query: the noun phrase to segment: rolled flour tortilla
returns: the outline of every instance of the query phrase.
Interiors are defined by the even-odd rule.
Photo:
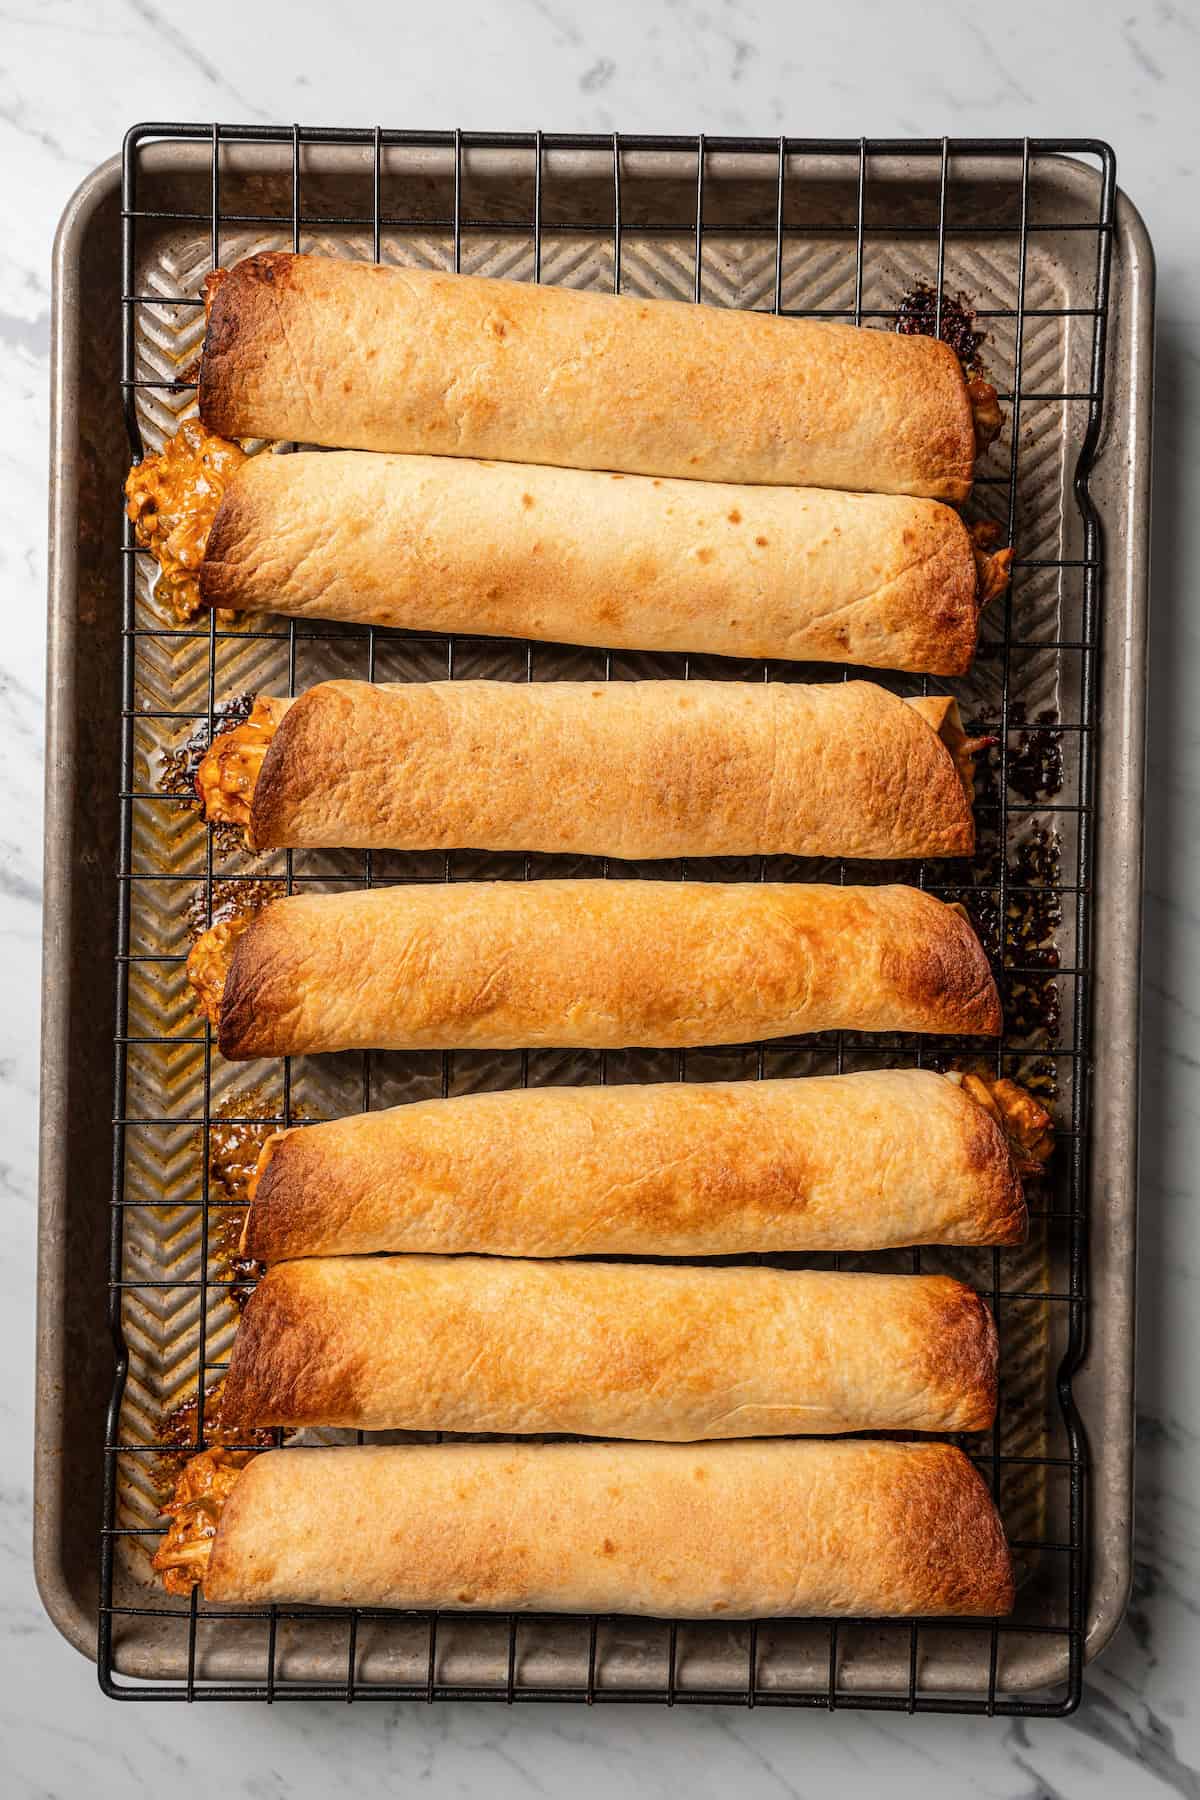
[[[980,1245],[1021,1243],[1028,1227],[1021,1172],[1038,1170],[1050,1147],[1048,1115],[1017,1084],[901,1069],[787,1080],[516,1089],[407,1104],[276,1133],[261,1151],[241,1243],[243,1255],[267,1263],[302,1257],[402,1252],[547,1257],[584,1255],[714,1256],[765,1252],[867,1250],[926,1243]]]
[[[865,681],[819,686],[718,682],[516,683],[481,681],[394,684],[334,681],[311,688],[294,702],[263,696],[245,723],[217,737],[201,763],[196,781],[209,820],[242,824],[253,848],[483,849],[587,854],[629,859],[775,854],[877,859],[967,855],[974,849],[973,792],[975,743],[965,737],[954,700],[938,697],[904,700]]]
[[[964,673],[974,657],[981,608],[1006,586],[1011,552],[984,550],[952,509],[929,500],[787,488],[755,488],[427,456],[259,455],[242,461],[224,486],[192,478],[198,456],[211,465],[223,440],[206,436],[193,452],[175,448],[132,471],[129,490],[143,540],[161,556],[180,535],[206,546],[193,577],[204,605],[235,611],[646,650],[855,664],[947,674]],[[174,535],[154,530],[162,517],[175,523]]]
[[[983,382],[969,386],[955,353],[940,340],[730,309],[612,295],[347,260],[266,252],[208,278],[209,316],[200,373],[199,408],[206,427],[229,438],[257,437],[370,450],[473,457],[724,482],[869,490],[961,501],[970,492],[977,449],[1000,427],[994,391]]]
[[[994,1421],[998,1346],[990,1310],[974,1291],[949,1277],[479,1257],[388,1256],[307,1259],[276,1264],[263,1276],[244,1311],[231,1352],[221,1407],[222,1426],[237,1429],[277,1426],[528,1434],[559,1433],[669,1441],[898,1429],[930,1431],[983,1431]]]
[[[169,1591],[185,1593],[200,1578],[207,1601],[224,1604],[282,1603],[465,1611],[613,1613],[696,1619],[786,1616],[995,1616],[1011,1611],[1014,1591],[1008,1544],[985,1483],[961,1450],[944,1443],[775,1441],[699,1444],[451,1444],[268,1450],[240,1468],[230,1452],[206,1451],[189,1461],[169,1510],[173,1524],[154,1561]]]
[[[1002,1025],[999,999],[986,956],[965,914],[923,892],[903,886],[843,887],[816,884],[542,880],[410,885],[280,898],[253,917],[219,923],[196,941],[187,970],[200,1007],[218,1030],[221,1054],[233,1059],[370,1048],[674,1047],[747,1042],[836,1029],[997,1035]]]

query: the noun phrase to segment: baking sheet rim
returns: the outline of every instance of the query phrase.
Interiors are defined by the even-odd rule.
[[[1126,500],[1117,531],[1101,508],[1106,534],[1105,647],[1101,665],[1101,708],[1123,727],[1100,735],[1097,860],[1095,939],[1114,938],[1108,960],[1096,953],[1093,1023],[1094,1063],[1089,1171],[1090,1255],[1105,1262],[1104,1303],[1095,1278],[1089,1285],[1087,1354],[1075,1381],[1075,1397],[1091,1450],[1085,1659],[1090,1662],[1112,1638],[1126,1609],[1132,1571],[1133,1348],[1142,838],[1147,637],[1153,254],[1145,227],[1133,204],[1118,192],[1110,322],[1106,437],[1109,460],[1119,396],[1129,447]],[[83,238],[98,208],[119,188],[122,158],[115,155],[85,179],[63,210],[53,251],[45,885],[40,1124],[34,1516],[34,1561],[39,1593],[53,1624],[83,1654],[96,1657],[96,1621],[68,1588],[54,1532],[62,1504],[66,1403],[53,1369],[62,1332],[69,1247],[56,1229],[67,1178],[65,1056],[70,987],[67,922],[74,896],[68,829],[75,781],[75,690],[68,653],[75,636],[79,467],[70,433],[81,363],[79,269]],[[1066,1652],[1052,1645],[1032,1661],[1023,1689],[1062,1680]],[[1130,368],[1121,363],[1112,325],[1130,305]],[[208,161],[207,144],[156,146],[189,162]],[[1098,1362],[1120,1379],[1087,1404]],[[1105,1168],[1106,1205],[1097,1204],[1099,1167]],[[287,145],[260,147],[284,161]],[[1104,449],[1092,485],[1102,479]]]

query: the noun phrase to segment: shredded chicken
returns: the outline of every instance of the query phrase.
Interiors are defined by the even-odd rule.
[[[990,554],[976,550],[975,557],[977,576],[977,598],[981,609],[1004,593],[1009,584],[1013,554],[1011,548],[1006,548]]]
[[[981,610],[1004,592],[1010,581],[1013,552],[1011,548],[995,549],[1001,534],[999,526],[990,521],[979,521],[971,527],[977,582],[977,600]]]
[[[272,1133],[264,1142],[258,1155],[256,1166],[249,1178],[247,1185],[247,1199],[252,1206],[256,1197],[259,1185],[280,1143],[290,1134],[288,1130],[280,1130]],[[242,1246],[244,1250],[246,1233],[243,1226]],[[249,1218],[247,1211],[247,1223]]]
[[[241,1472],[257,1452],[213,1447],[197,1453],[185,1464],[170,1501],[160,1510],[172,1520],[151,1564],[168,1593],[185,1596],[203,1579],[224,1506]]]
[[[968,381],[967,387],[974,420],[977,452],[983,452],[999,435],[1004,425],[1004,416],[1000,410],[996,389],[987,381],[977,377]]]
[[[255,912],[249,911],[213,925],[198,938],[188,956],[186,968],[187,978],[193,990],[197,1008],[214,1028],[219,1022],[220,1007],[234,943],[251,922]]]
[[[1016,1082],[1006,1078],[995,1079],[972,1073],[961,1075],[961,1087],[1003,1128],[1016,1156],[1021,1173],[1038,1174],[1050,1157],[1053,1147],[1053,1123],[1050,1115],[1030,1093]]]
[[[228,276],[228,271],[223,268],[217,268],[209,273],[204,279],[204,294],[203,298],[206,326],[211,316],[212,306],[218,290]]]
[[[149,456],[131,469],[125,485],[128,515],[133,522],[138,545],[151,551],[160,567],[156,591],[178,621],[186,624],[201,611],[198,575],[210,529],[226,487],[246,458],[240,446],[207,431],[197,418],[186,421],[160,454]]]
[[[199,764],[196,777],[196,789],[208,823],[226,822],[244,827],[251,850],[250,829],[253,795],[263,760],[290,702],[269,696],[258,696],[245,722],[217,735]]]

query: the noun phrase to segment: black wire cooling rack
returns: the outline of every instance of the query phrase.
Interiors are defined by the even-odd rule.
[[[960,242],[999,248],[1014,272],[1008,302],[973,307],[1008,366],[989,366],[1009,418],[1001,454],[982,466],[976,497],[1015,549],[1014,581],[979,651],[990,697],[982,707],[999,741],[979,804],[981,851],[969,875],[943,864],[853,874],[852,879],[901,878],[965,900],[984,926],[1006,1007],[1006,1035],[986,1053],[997,1074],[1051,1077],[1059,1095],[1057,1176],[1031,1209],[1048,1251],[1034,1280],[1011,1275],[1008,1251],[978,1251],[972,1277],[993,1303],[1005,1351],[1035,1314],[1044,1324],[1046,1412],[1059,1412],[1044,1440],[1023,1451],[1004,1430],[1005,1397],[1014,1379],[1003,1357],[1000,1415],[992,1434],[959,1440],[986,1474],[1028,1574],[1011,1621],[793,1621],[809,1648],[803,1677],[781,1677],[772,1656],[775,1621],[725,1632],[718,1675],[689,1679],[688,1626],[590,1618],[552,1622],[575,1646],[550,1674],[525,1654],[539,1617],[482,1620],[496,1648],[492,1678],[446,1674],[441,1649],[459,1617],[277,1607],[229,1613],[170,1599],[119,1565],[159,1528],[130,1523],[122,1501],[124,1472],[160,1446],[124,1429],[126,1386],[153,1351],[129,1325],[130,1295],[195,1287],[196,1447],[205,1444],[205,1387],[224,1365],[208,1344],[210,1298],[226,1281],[212,1273],[210,1234],[223,1201],[209,1190],[214,1125],[241,1122],[214,1104],[214,1048],[208,1028],[142,1033],[130,1021],[130,972],[148,964],[177,976],[182,953],[146,950],[134,932],[138,890],[181,875],[138,861],[138,809],[186,805],[138,777],[138,733],[150,719],[177,733],[220,723],[223,647],[257,641],[278,643],[291,693],[309,644],[355,640],[368,679],[414,655],[452,680],[474,640],[284,623],[258,632],[161,623],[138,602],[139,553],[126,520],[110,1303],[116,1370],[106,1441],[98,1658],[102,1688],[119,1699],[570,1699],[1049,1715],[1071,1711],[1081,1694],[1086,1587],[1086,1446],[1070,1389],[1084,1339],[1093,798],[1103,534],[1088,488],[1102,423],[1116,167],[1111,149],[1096,140],[848,140],[619,137],[145,124],[126,137],[122,187],[123,399],[132,458],[142,457],[144,408],[156,394],[183,410],[192,382],[147,374],[138,353],[142,310],[200,308],[200,292],[138,291],[140,233],[207,231],[214,269],[234,233],[260,227],[298,250],[309,231],[363,234],[376,260],[410,227],[442,235],[452,268],[480,230],[526,240],[535,280],[555,234],[574,233],[608,246],[611,284],[623,288],[632,167],[687,169],[688,215],[637,216],[637,236],[690,247],[693,298],[705,293],[706,245],[728,229],[712,223],[713,172],[739,161],[755,170],[765,205],[735,228],[739,239],[774,248],[765,304],[777,312],[894,323],[897,304],[870,305],[868,266],[875,237],[918,251],[940,331],[948,271]],[[194,1130],[199,1158],[199,1269],[195,1281],[129,1262],[129,1213],[164,1202],[129,1196],[130,1154],[185,1126]],[[769,1076],[790,1053],[789,1072],[928,1062],[980,1047],[938,1041],[835,1035],[738,1050],[744,1074]],[[843,203],[811,227],[816,238],[850,253],[850,278],[836,305],[788,306],[787,253],[809,230],[797,205],[809,165],[837,179]],[[1072,406],[1080,426],[1062,463],[1062,515],[1053,541],[1029,544],[1019,498],[1033,415],[1065,419]],[[190,1114],[130,1108],[130,1055],[133,1048],[191,1046],[202,1059],[202,1109]],[[206,660],[201,707],[139,705],[142,661],[159,645],[194,642]],[[1029,297],[1031,245],[1084,234],[1091,290],[1044,304]],[[369,208],[308,213],[306,157],[335,148],[356,153]],[[501,151],[528,171],[524,216],[475,216],[468,177],[474,158]],[[144,199],[146,156],[180,144],[206,158],[206,205]],[[1027,332],[1068,326],[1083,346],[1084,383],[1025,387]],[[1087,215],[1049,216],[1037,199],[1038,171],[1067,156],[1091,171]],[[286,204],[256,211],[241,186],[230,200],[227,160],[244,146],[268,147]],[[1046,654],[1075,671],[1053,717],[1030,720],[1023,706],[1022,658]],[[1055,1682],[1030,1695],[1005,1690],[1004,1657],[1009,1639],[1057,1647]],[[323,881],[287,859],[273,876],[222,869],[211,836],[189,879],[202,885],[202,918],[212,921],[214,882]],[[124,1671],[120,1632],[138,1621],[173,1649],[171,1679],[133,1680]],[[429,153],[443,170],[440,201],[406,211],[404,183],[388,176],[395,153]],[[573,158],[606,168],[607,204],[573,213],[561,179],[547,208],[548,170],[568,171]],[[399,1625],[424,1648],[401,1674],[363,1662],[363,1640]],[[1071,589],[1050,635],[1025,630],[1024,593],[1040,580]],[[1051,1483],[1058,1498],[1029,1536],[1013,1525],[1012,1482]],[[643,1634],[651,1674],[609,1678],[605,1648],[613,1631]],[[928,218],[888,217],[888,173],[903,166],[932,198]],[[309,1630],[340,1633],[341,1651],[298,1674],[279,1658]],[[1059,793],[1030,792],[1017,777],[1033,743],[1069,771]],[[877,1685],[847,1679],[852,1645],[886,1638],[892,1663]],[[256,1652],[233,1672],[207,1655],[225,1625],[259,1632]],[[813,867],[757,860],[749,877],[847,879],[846,864]],[[1061,1028],[1013,1027],[1029,992],[1052,991]],[[929,1647],[947,1632],[969,1680],[931,1678]],[[1020,924],[1031,905],[1051,906],[1066,958]],[[278,1108],[243,1123],[265,1128],[293,1122],[295,1075],[286,1063]],[[1011,850],[1032,829],[1053,843],[1053,861],[1022,865]],[[367,854],[333,885],[394,878]],[[980,214],[981,181],[1006,175],[1006,205]],[[403,878],[454,880],[462,864],[448,856]],[[361,1059],[360,1105],[381,1104],[370,1054]],[[916,1250],[885,1258],[882,1267],[930,1268],[934,1253]],[[656,672],[689,676],[700,659],[656,658]],[[547,859],[524,858],[494,872],[534,878]],[[700,1062],[696,1052],[675,1056],[668,1074],[685,1080]],[[445,1055],[433,1091],[455,1091],[454,1057]],[[543,645],[517,647],[530,680]],[[512,1079],[539,1079],[526,1054]],[[595,1080],[610,1078],[608,1056],[596,1057]],[[705,869],[674,864],[682,878],[704,878]],[[606,678],[625,671],[600,652]],[[756,664],[757,679],[790,673]]]

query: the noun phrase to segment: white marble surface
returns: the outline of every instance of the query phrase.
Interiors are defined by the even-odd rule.
[[[0,1011],[0,1336],[7,1379],[0,1391],[0,1760],[13,1795],[197,1793],[324,1795],[368,1788],[445,1794],[608,1793],[775,1796],[829,1793],[1019,1797],[1200,1795],[1200,1444],[1192,1395],[1200,1356],[1200,1218],[1192,1195],[1200,1156],[1200,919],[1192,885],[1200,871],[1200,745],[1188,701],[1200,677],[1200,627],[1184,570],[1200,565],[1200,249],[1195,231],[1196,95],[1200,90],[1200,10],[1189,0],[949,5],[853,0],[463,0],[445,7],[244,0],[0,0],[0,148],[6,225],[0,243],[0,362],[4,384],[0,548],[5,627],[0,645],[0,727],[6,749],[0,851],[4,999]],[[30,1573],[31,1354],[37,1056],[45,503],[50,241],[57,218],[76,182],[117,148],[129,122],[163,116],[203,119],[766,133],[1098,134],[1115,143],[1122,183],[1146,216],[1160,261],[1153,733],[1150,772],[1137,1575],[1129,1625],[1089,1677],[1083,1708],[1069,1722],[1043,1723],[635,1709],[380,1708],[115,1708],[98,1695],[92,1668],[57,1638],[41,1611]]]

